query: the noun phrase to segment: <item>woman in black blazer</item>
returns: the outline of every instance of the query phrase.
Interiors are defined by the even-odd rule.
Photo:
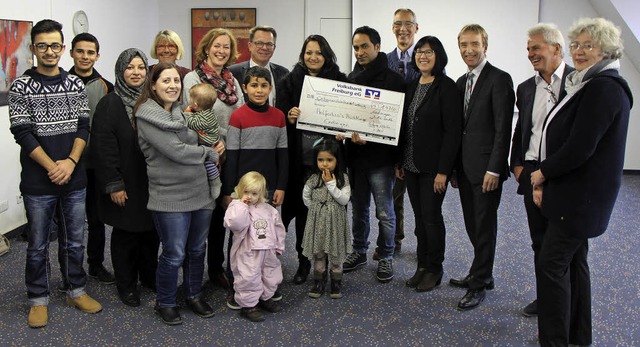
[[[446,191],[447,184],[453,168],[460,145],[463,110],[459,92],[454,81],[443,73],[448,60],[444,47],[438,38],[426,35],[417,42],[413,54],[411,64],[415,64],[421,72],[421,77],[408,84],[407,89],[400,144],[403,153],[397,174],[399,178],[406,180],[407,189],[415,217],[418,265],[415,274],[405,284],[419,292],[429,291],[440,284],[443,273],[443,264],[445,249],[445,228],[441,208]]]
[[[618,73],[622,51],[620,31],[613,23],[601,18],[584,18],[574,23],[569,32],[570,50],[576,70],[567,75],[565,83],[567,94],[548,115],[542,136],[540,169],[530,174],[534,192],[534,203],[541,207],[542,213],[548,220],[548,226],[543,240],[536,271],[539,310],[538,325],[541,346],[592,345],[590,273],[588,262],[588,239],[602,235],[606,230],[621,183],[632,95],[627,83]]]

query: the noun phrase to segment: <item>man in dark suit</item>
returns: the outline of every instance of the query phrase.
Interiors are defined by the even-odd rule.
[[[458,304],[458,310],[467,310],[475,308],[485,299],[486,289],[493,289],[494,283],[492,274],[494,261],[497,231],[497,215],[502,189],[502,184],[509,174],[507,160],[509,153],[512,118],[515,99],[512,80],[509,74],[491,65],[485,58],[488,42],[488,34],[479,24],[471,24],[463,27],[458,36],[458,43],[462,59],[468,67],[469,72],[459,78],[457,84],[464,101],[464,114],[462,140],[456,178],[454,184],[458,184],[466,229],[474,250],[474,259],[467,276],[460,279],[451,279],[450,284],[457,287],[468,288],[467,292]]]
[[[392,51],[387,53],[388,67],[401,75],[406,83],[417,79],[421,74],[417,67],[410,63],[415,45],[415,35],[418,31],[419,27],[417,22],[415,13],[410,9],[406,8],[400,8],[395,11],[392,29],[397,41],[397,47]],[[406,190],[406,185],[404,180],[396,179],[394,185],[393,197],[394,203],[394,209],[396,217],[396,229],[394,238],[396,255],[401,249],[401,245],[405,235],[404,230],[404,197]]]
[[[228,68],[241,85],[243,84],[245,73],[250,67],[257,66],[265,67],[270,71],[272,79],[272,85],[277,86],[279,81],[290,71],[288,69],[280,65],[270,62],[276,47],[277,34],[274,28],[269,26],[255,26],[250,31],[248,47],[252,58],[248,61],[232,65]],[[273,87],[269,97],[269,105],[275,105],[277,90]],[[243,92],[245,102],[248,102],[247,94]]]
[[[519,116],[514,132],[510,164],[515,177],[519,183],[518,194],[524,195],[524,203],[527,216],[534,255],[534,261],[537,269],[538,257],[544,234],[548,224],[547,220],[533,201],[530,174],[537,169],[537,163],[539,159],[539,148],[544,120],[549,112],[566,93],[564,89],[564,82],[566,75],[575,69],[563,63],[563,55],[564,39],[559,29],[554,24],[540,23],[528,29],[528,40],[527,44],[528,58],[532,64],[536,74],[519,85],[517,89],[517,98],[516,105],[519,111]],[[538,316],[537,298],[522,310],[522,314],[527,317]]]

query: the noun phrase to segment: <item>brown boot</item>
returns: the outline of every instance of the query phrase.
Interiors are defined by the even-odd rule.
[[[406,281],[406,286],[411,288],[415,288],[421,281],[427,272],[426,268],[417,268],[417,269],[414,275],[410,279]]]
[[[28,317],[28,323],[29,327],[34,328],[40,328],[46,326],[48,323],[48,307],[45,305],[40,305],[36,306],[31,306]]]

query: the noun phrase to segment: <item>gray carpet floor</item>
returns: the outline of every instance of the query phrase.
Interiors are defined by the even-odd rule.
[[[13,238],[11,252],[0,259],[0,346],[524,346],[537,344],[537,320],[521,316],[520,309],[535,297],[533,258],[522,199],[515,194],[515,183],[511,178],[505,185],[499,213],[499,229],[494,273],[496,285],[479,308],[464,313],[454,309],[465,291],[447,285],[448,279],[465,275],[472,259],[472,250],[463,226],[457,190],[448,190],[444,205],[447,239],[443,284],[430,293],[417,293],[403,284],[415,271],[415,241],[413,216],[407,196],[405,200],[407,238],[394,261],[395,277],[391,283],[381,284],[375,280],[376,263],[370,259],[366,267],[344,276],[344,298],[335,301],[326,295],[317,300],[306,296],[311,284],[294,285],[290,282],[297,268],[293,230],[287,235],[287,249],[282,259],[285,280],[280,288],[284,296],[281,313],[267,314],[265,323],[253,323],[241,318],[237,312],[225,308],[225,290],[205,285],[205,296],[216,309],[216,315],[208,319],[199,318],[187,309],[182,309],[183,325],[168,327],[153,312],[154,292],[142,290],[142,305],[135,309],[119,303],[114,285],[103,285],[90,278],[86,290],[105,307],[101,313],[89,315],[65,305],[64,294],[53,291],[49,306],[49,325],[41,329],[30,329],[26,323],[28,310],[24,281],[25,242]],[[640,270],[640,239],[637,234],[640,223],[640,176],[627,174],[607,233],[591,242],[589,256],[592,277],[594,346],[640,346]],[[51,283],[56,286],[61,282],[56,258],[57,244],[51,247],[52,270]],[[374,246],[378,228],[373,220],[371,240]],[[111,269],[108,259],[104,264]]]

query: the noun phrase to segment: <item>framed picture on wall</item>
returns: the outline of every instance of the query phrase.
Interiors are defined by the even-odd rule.
[[[8,105],[8,91],[11,83],[25,71],[33,66],[33,57],[29,48],[30,44],[30,34],[33,24],[31,21],[0,19],[0,106]]]
[[[249,30],[256,25],[256,8],[195,8],[191,9],[192,45],[192,69],[196,67],[195,53],[199,42],[202,38],[210,29],[217,28],[224,28],[230,30],[234,36],[237,42],[240,55],[235,63],[246,61],[250,59],[250,54],[248,50],[249,34]]]

